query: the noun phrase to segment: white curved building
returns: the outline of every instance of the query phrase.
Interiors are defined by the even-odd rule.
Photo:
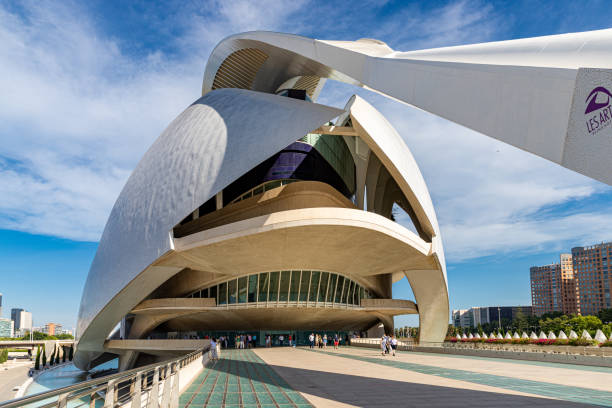
[[[393,329],[393,315],[419,313],[421,341],[441,341],[446,333],[449,312],[445,264],[439,228],[427,187],[406,144],[384,117],[364,100],[354,95],[343,110],[314,103],[328,78],[374,89],[610,183],[609,164],[576,162],[570,134],[559,119],[568,116],[580,57],[595,65],[602,46],[591,33],[407,53],[397,53],[379,41],[329,42],[276,33],[254,32],[228,37],[215,48],[206,67],[202,96],[175,119],[149,149],[128,180],[112,210],[90,270],[81,301],[78,326],[80,336],[74,362],[86,370],[111,355],[120,355],[121,369],[146,362],[154,356],[183,351],[178,341],[163,341],[172,333],[206,333],[234,330],[285,330],[289,332],[313,330],[366,331],[382,323],[386,331]],[[417,302],[392,299],[391,283],[407,277]],[[394,221],[394,211],[403,210],[414,225],[414,232]],[[557,44],[558,59],[541,57],[549,44]],[[566,50],[576,46],[578,40],[583,46],[568,58]],[[532,114],[549,116],[547,125],[535,120]],[[596,155],[612,149],[603,142]],[[548,104],[523,103],[542,100],[546,95]],[[121,333],[110,333],[122,321]]]

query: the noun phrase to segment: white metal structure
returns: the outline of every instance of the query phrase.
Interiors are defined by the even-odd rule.
[[[343,110],[313,103],[327,79],[338,80],[373,90],[448,119],[602,181],[611,184],[612,128],[611,93],[612,30],[401,53],[379,41],[366,39],[352,42],[322,41],[287,34],[252,32],[228,37],[215,48],[206,66],[201,97],[178,116],[152,145],[129,178],[110,215],[83,292],[78,322],[79,342],[74,363],[88,369],[99,355],[109,350],[104,344],[111,331],[126,315],[136,315],[132,335],[141,338],[158,323],[178,327],[215,315],[207,303],[172,299],[205,286],[255,273],[287,269],[309,269],[341,273],[379,293],[370,308],[350,308],[357,313],[370,313],[390,328],[395,308],[383,297],[390,297],[390,282],[406,276],[412,286],[420,319],[420,341],[435,342],[443,340],[449,314],[445,263],[438,224],[425,182],[406,144],[383,116],[362,99],[354,96]],[[277,152],[309,133],[336,135],[347,144],[355,166],[355,190],[351,203],[315,184],[294,183],[329,204],[314,208],[304,205],[262,212],[264,204],[248,190],[249,199],[234,200],[223,209],[223,190]],[[231,219],[183,236],[175,236],[176,228],[186,215],[199,213],[199,206],[216,199],[216,212]],[[392,202],[401,202],[418,230],[416,234],[390,220]],[[245,211],[258,210],[260,216],[236,218],[230,207]],[[272,252],[283,256],[254,261],[251,254]],[[302,101],[288,98],[292,89],[304,92]],[[326,251],[332,243],[343,251]],[[125,359],[135,360],[137,349]],[[115,350],[126,349],[114,340]],[[286,202],[298,203],[295,195]],[[412,305],[403,312],[414,313]]]

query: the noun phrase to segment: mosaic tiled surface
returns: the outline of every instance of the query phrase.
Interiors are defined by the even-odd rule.
[[[573,387],[556,384],[502,376],[479,373],[466,370],[452,369],[398,361],[391,358],[375,358],[358,355],[314,350],[311,352],[323,353],[335,356],[363,361],[416,372],[451,379],[465,381],[505,389],[522,392],[574,402],[599,406],[612,407],[612,392],[577,387]]]
[[[224,350],[221,354],[221,358],[215,362],[209,362],[204,370],[179,397],[179,407],[184,408],[204,407],[213,408],[300,408],[313,407],[302,395],[293,389],[260,358],[250,350]]]

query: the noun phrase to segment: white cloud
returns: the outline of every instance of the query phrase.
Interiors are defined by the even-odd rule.
[[[223,37],[237,32],[255,29],[286,31],[311,30],[317,38],[352,39],[357,35],[382,38],[400,50],[486,40],[499,32],[500,17],[487,3],[460,1],[427,12],[415,5],[382,20],[377,14],[385,5],[381,2],[343,10],[330,4],[316,5],[306,1],[252,2],[237,0],[187,4],[160,20],[146,20],[167,37],[169,43],[142,55],[131,54],[125,38],[114,38],[104,34],[80,4],[22,3],[23,13],[10,12],[1,4],[0,10],[0,110],[0,227],[81,240],[97,240],[111,207],[131,170],[151,143],[180,111],[199,96],[204,66],[212,47]],[[607,189],[601,184],[443,120],[363,91],[358,91],[384,113],[406,139],[422,169],[436,206],[449,261],[508,251],[528,251],[571,238],[588,240],[609,239],[603,236],[611,227],[610,208],[569,214],[546,213],[548,207],[584,199]],[[320,101],[341,106],[355,89],[328,84]],[[582,221],[596,222],[597,227],[580,227]],[[181,27],[176,36],[169,27]],[[175,53],[161,51],[173,46]]]
[[[261,21],[268,21],[264,28],[273,28],[302,3],[296,2],[256,4],[243,1],[220,1],[200,12],[191,8],[192,14],[178,16],[182,20],[170,23],[189,26],[182,37],[175,39],[178,47],[183,47],[177,56],[169,56],[158,50],[137,58],[121,50],[122,44],[102,34],[80,4],[24,2],[21,14],[0,6],[0,89],[4,90],[0,102],[0,160],[0,216],[0,227],[75,239],[96,241],[100,235],[107,216],[122,186],[136,163],[153,141],[179,112],[199,97],[205,59],[214,44],[227,35],[261,26]]]

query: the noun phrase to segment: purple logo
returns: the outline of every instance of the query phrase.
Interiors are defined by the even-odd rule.
[[[612,93],[603,87],[597,87],[591,91],[585,102],[589,102],[584,113],[587,114],[594,111],[604,107],[608,106],[610,102],[610,97],[612,97]],[[597,100],[601,93],[603,93],[606,100],[605,102],[598,102]]]
[[[594,134],[606,127],[608,127],[612,122],[612,109],[610,104],[612,93],[603,87],[600,86],[593,89],[589,94],[585,102],[587,105],[585,110],[586,120],[586,124],[589,134]]]

